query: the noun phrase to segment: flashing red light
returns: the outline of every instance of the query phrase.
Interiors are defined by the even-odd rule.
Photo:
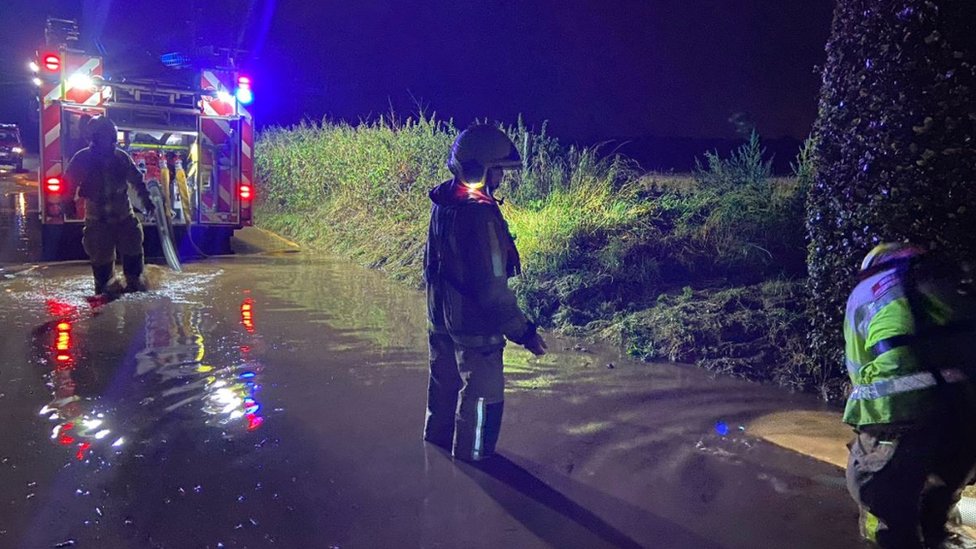
[[[57,177],[50,177],[45,182],[47,191],[53,193],[59,193],[61,190],[61,179]]]
[[[249,77],[245,76],[239,76],[238,79],[238,85],[241,87],[249,87],[251,83],[251,79]]]
[[[241,199],[246,200],[250,200],[252,197],[252,190],[250,185],[245,184],[241,184],[240,189],[240,195]]]
[[[71,358],[70,355],[64,354],[60,354],[55,358],[60,362],[65,362],[70,361]]]
[[[42,64],[45,69],[51,72],[56,72],[60,70],[61,66],[61,60],[59,56],[53,53],[49,53],[44,55]]]
[[[69,331],[71,328],[71,324],[67,322],[60,322],[57,326],[57,330],[63,332]]]
[[[72,436],[65,434],[61,434],[58,439],[59,444],[66,446],[73,444],[75,440]]]

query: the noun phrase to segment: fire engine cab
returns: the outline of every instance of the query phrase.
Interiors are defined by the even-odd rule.
[[[85,215],[83,200],[76,200],[75,216],[66,216],[61,203],[77,198],[73,183],[62,177],[73,154],[89,144],[85,129],[90,118],[106,114],[118,127],[118,146],[129,153],[148,181],[157,180],[164,198],[167,217],[176,247],[183,252],[203,248],[208,253],[227,253],[233,231],[252,224],[254,123],[248,107],[252,99],[250,79],[238,71],[230,57],[217,66],[192,69],[190,77],[163,79],[113,79],[101,56],[78,49],[78,29],[75,21],[48,19],[44,44],[39,48],[31,68],[35,73],[40,113],[39,206],[45,259],[82,258],[81,231]],[[148,255],[159,255],[159,231],[152,230],[156,218],[143,218]]]

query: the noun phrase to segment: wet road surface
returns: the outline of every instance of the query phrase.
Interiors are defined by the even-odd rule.
[[[6,167],[0,167],[0,268],[5,263],[19,263],[39,260],[41,256],[40,241],[40,222],[38,216],[38,200],[36,174],[31,172],[17,173]]]
[[[150,266],[153,293],[129,296],[93,309],[86,298],[91,282],[87,265],[72,263],[10,268],[0,280],[0,433],[0,547],[689,547],[857,547],[856,512],[837,469],[753,438],[738,426],[774,410],[821,407],[814,398],[791,396],[773,388],[713,377],[691,367],[632,363],[589,342],[552,338],[553,354],[538,360],[510,346],[506,354],[508,396],[498,459],[483,468],[454,463],[444,452],[420,443],[426,383],[423,296],[388,283],[382,276],[324,256],[266,254],[215,259],[188,264],[181,275]]]

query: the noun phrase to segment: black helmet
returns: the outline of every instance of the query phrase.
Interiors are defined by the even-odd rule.
[[[88,124],[88,135],[91,140],[95,140],[99,136],[104,136],[106,141],[110,135],[112,143],[116,142],[118,129],[112,120],[105,116],[99,116],[92,119]]]
[[[510,169],[520,168],[522,163],[518,150],[505,133],[495,126],[480,124],[471,126],[459,134],[453,144],[447,166],[462,183],[479,187],[485,183],[488,170],[493,168]]]

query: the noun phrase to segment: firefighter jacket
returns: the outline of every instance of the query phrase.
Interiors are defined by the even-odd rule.
[[[896,260],[879,266],[864,274],[847,301],[844,329],[846,345],[846,365],[853,388],[846,405],[843,421],[856,427],[878,424],[918,424],[923,420],[946,412],[957,413],[960,405],[973,410],[973,359],[972,298],[957,292],[955,286],[946,280],[923,278],[907,260]]]
[[[141,173],[126,152],[116,148],[111,156],[103,156],[93,153],[89,146],[77,152],[71,160],[66,171],[66,177],[70,185],[77,190],[77,196],[86,200],[86,221],[119,222],[133,215],[132,207],[128,195],[128,185],[131,184],[145,206],[150,203],[150,197]]]
[[[448,181],[432,189],[429,195],[433,203],[424,258],[424,274],[427,285],[428,317],[431,332],[450,334],[457,344],[474,347],[504,343],[503,335],[516,343],[523,343],[534,329],[518,306],[513,292],[508,288],[507,279],[521,273],[520,259],[512,236],[495,199],[479,189],[471,189],[455,181]]]

